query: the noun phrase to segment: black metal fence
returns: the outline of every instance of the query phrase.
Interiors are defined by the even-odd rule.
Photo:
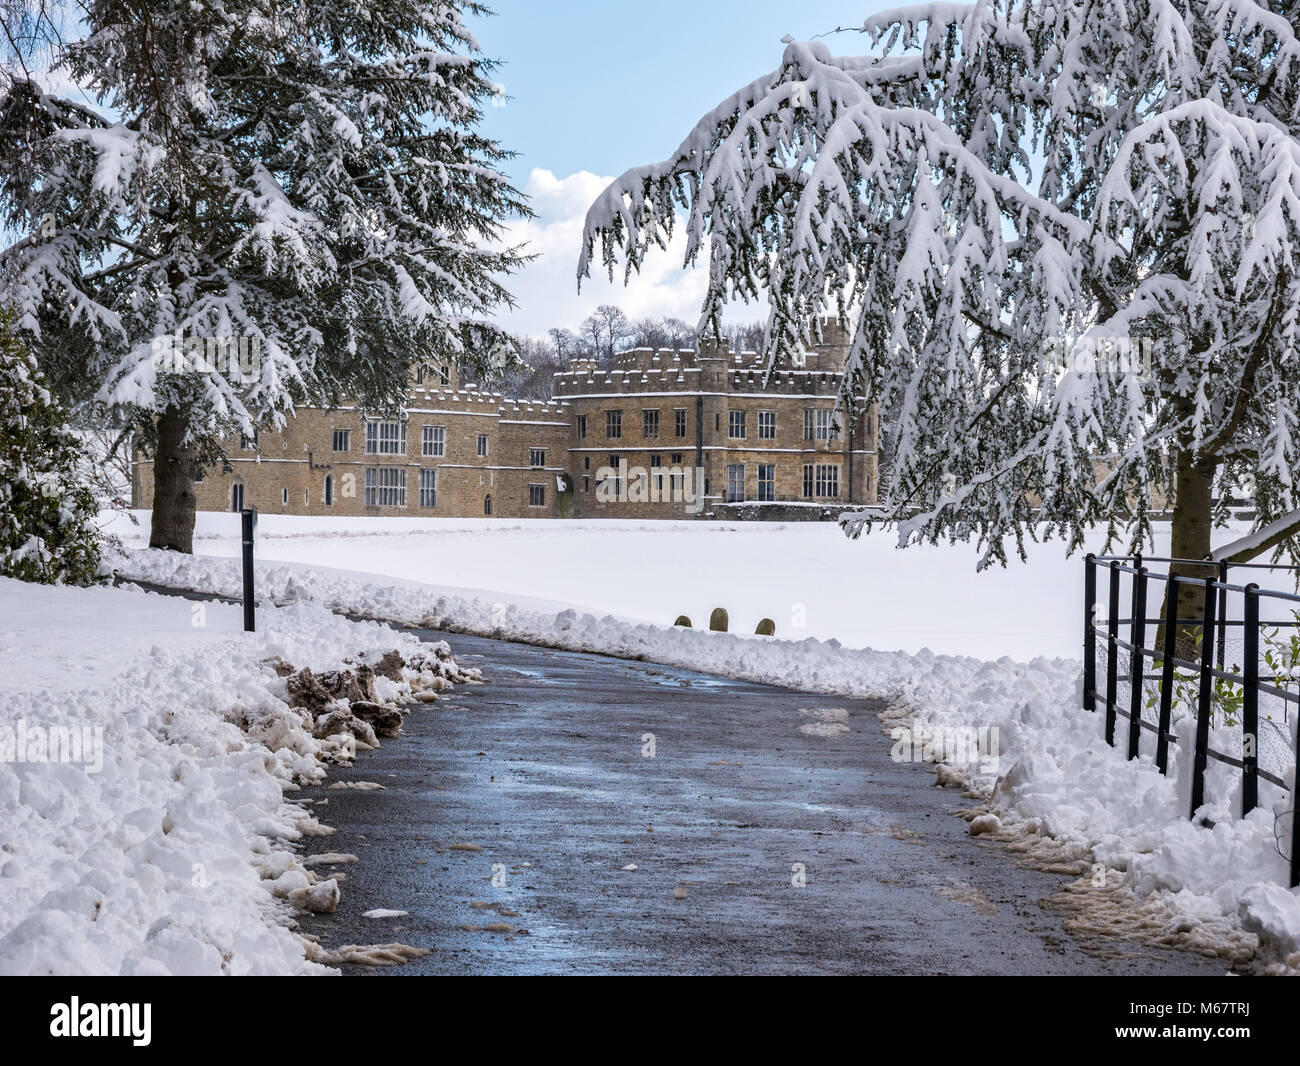
[[[1114,747],[1119,719],[1126,719],[1128,758],[1143,754],[1143,731],[1154,733],[1156,767],[1167,774],[1170,746],[1179,742],[1174,728],[1187,719],[1195,723],[1189,818],[1206,803],[1207,771],[1211,760],[1240,771],[1240,813],[1243,817],[1260,805],[1260,784],[1278,789],[1274,805],[1290,799],[1291,838],[1290,865],[1292,888],[1300,884],[1300,744],[1294,740],[1292,718],[1300,714],[1300,595],[1280,589],[1233,583],[1234,571],[1262,579],[1283,578],[1293,587],[1296,567],[1212,562],[1154,557],[1087,555],[1085,567],[1085,636],[1083,707],[1094,711],[1104,703],[1106,741]],[[1205,574],[1204,578],[1148,569],[1148,563]],[[1293,785],[1289,795],[1285,778],[1294,769]],[[1178,617],[1198,608],[1202,617]]]

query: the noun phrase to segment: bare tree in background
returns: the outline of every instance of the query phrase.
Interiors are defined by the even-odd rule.
[[[548,335],[553,349],[557,357],[561,360],[566,360],[579,357],[585,349],[582,339],[575,335],[571,330],[557,327],[549,330]]]
[[[591,342],[596,357],[606,366],[612,365],[614,355],[622,343],[634,335],[635,331],[628,316],[616,305],[602,304],[582,323],[582,335]]]
[[[668,336],[668,347],[676,349],[686,349],[695,347],[698,340],[696,328],[679,318],[667,317],[662,320],[663,327]]]
[[[724,324],[724,333],[733,352],[745,351],[756,352],[762,349],[765,332],[765,324],[759,321],[744,323]]]

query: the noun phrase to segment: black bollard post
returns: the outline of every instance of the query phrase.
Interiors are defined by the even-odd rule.
[[[255,509],[245,509],[241,511],[242,529],[243,594],[244,631],[255,632],[255,614],[253,564],[253,551],[255,520]]]

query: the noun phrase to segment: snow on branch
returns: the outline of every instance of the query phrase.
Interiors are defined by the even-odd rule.
[[[588,212],[578,266],[580,280],[598,259],[611,276],[620,260],[627,278],[683,224],[688,265],[707,253],[709,269],[700,330],[714,326],[734,296],[770,301],[764,354],[770,369],[800,349],[826,313],[838,317],[851,336],[841,407],[866,399],[881,411],[883,516],[911,537],[979,537],[989,562],[1003,559],[1002,538],[1058,534],[1076,546],[1090,521],[1129,526],[1141,537],[1156,501],[1172,498],[1177,456],[1193,455],[1222,465],[1221,477],[1258,476],[1261,522],[1294,509],[1300,376],[1300,103],[1296,20],[1249,0],[985,0],[970,4],[924,4],[882,12],[862,24],[868,54],[835,57],[824,42],[787,42],[779,69],[746,85],[704,115],[668,160],[628,171],[603,192]]]

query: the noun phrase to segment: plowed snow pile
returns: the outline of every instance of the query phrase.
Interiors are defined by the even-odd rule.
[[[124,588],[53,588],[0,579],[0,649],[5,665],[0,687],[0,974],[252,974],[329,972],[310,958],[330,958],[292,931],[296,909],[327,910],[338,900],[339,882],[302,864],[293,842],[328,830],[288,797],[302,783],[322,780],[330,761],[349,761],[372,726],[325,686],[320,715],[291,696],[291,684],[363,680],[373,700],[350,707],[392,727],[413,697],[478,675],[457,669],[444,646],[424,644],[378,624],[350,622],[311,602],[259,610],[257,634],[244,634],[240,607],[195,603]]]

